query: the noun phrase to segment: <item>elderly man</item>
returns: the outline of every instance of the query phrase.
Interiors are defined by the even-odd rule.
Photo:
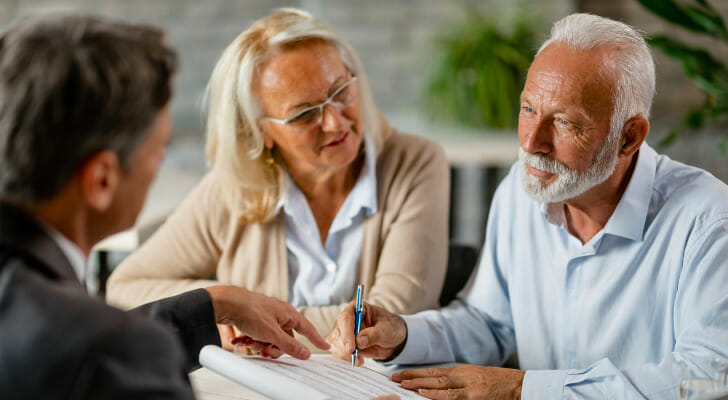
[[[531,65],[522,95],[519,121],[520,159],[496,191],[479,265],[457,301],[440,310],[399,317],[373,306],[365,308],[364,330],[354,339],[351,307],[344,311],[329,339],[335,354],[346,358],[357,344],[361,355],[403,364],[457,362],[481,365],[501,365],[515,350],[524,371],[469,365],[448,369],[406,370],[392,378],[432,399],[489,398],[668,398],[676,395],[680,379],[687,374],[709,377],[713,361],[728,359],[728,187],[704,171],[675,162],[657,153],[644,142],[649,130],[648,118],[654,90],[654,64],[644,39],[628,25],[592,15],[575,14],[558,21]]]
[[[321,348],[328,347],[309,322],[286,303],[234,287],[220,286],[194,291],[144,306],[142,310],[159,318],[165,325],[137,313],[124,313],[86,295],[83,286],[84,263],[93,245],[107,235],[132,226],[164,154],[171,132],[169,108],[170,84],[176,61],[175,53],[163,44],[161,32],[153,28],[84,17],[68,16],[25,19],[0,37],[0,397],[4,399],[185,399],[193,397],[185,372],[195,365],[200,346],[219,342],[216,323],[231,323],[255,340],[264,353],[275,357],[284,351],[305,359],[311,351],[291,337],[295,329]]]

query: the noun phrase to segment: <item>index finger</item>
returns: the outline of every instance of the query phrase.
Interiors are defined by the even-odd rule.
[[[344,309],[339,315],[336,328],[338,328],[340,333],[342,337],[347,339],[354,343],[355,336],[354,332],[355,328],[355,314],[356,300],[352,300]]]
[[[330,346],[319,334],[312,324],[304,316],[297,312],[296,313],[293,320],[294,324],[291,328],[308,339],[311,343],[320,349],[324,350],[328,350]]]
[[[312,353],[308,348],[279,327],[276,331],[271,333],[276,337],[270,342],[278,347],[281,351],[299,359],[308,359]]]

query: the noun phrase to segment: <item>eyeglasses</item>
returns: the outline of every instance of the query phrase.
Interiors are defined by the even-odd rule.
[[[323,110],[325,106],[329,106],[336,111],[340,111],[350,105],[353,101],[355,97],[351,84],[357,80],[356,76],[354,76],[340,87],[325,101],[317,105],[311,106],[304,109],[287,118],[283,119],[268,117],[261,117],[264,119],[288,126],[296,133],[305,133],[321,123],[323,118]]]

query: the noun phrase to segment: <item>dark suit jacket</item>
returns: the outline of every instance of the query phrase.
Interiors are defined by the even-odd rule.
[[[65,255],[36,220],[18,209],[0,202],[0,399],[193,399],[186,373],[197,365],[197,354],[203,344],[220,344],[211,301],[206,291],[199,290],[149,304],[131,312],[124,312],[107,305],[101,300],[87,296]]]

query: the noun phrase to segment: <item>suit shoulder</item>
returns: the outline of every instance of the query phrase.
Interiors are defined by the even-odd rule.
[[[76,287],[51,280],[24,267],[21,262],[13,260],[0,271],[0,303],[4,311],[0,314],[0,352],[3,365],[13,365],[12,369],[0,367],[0,398],[34,398],[35,394],[56,393],[58,398],[71,397],[75,393],[84,393],[100,381],[108,382],[117,380],[119,373],[100,365],[113,365],[123,371],[139,370],[142,375],[145,368],[153,368],[159,373],[177,376],[182,369],[183,359],[174,336],[153,320],[124,312],[109,306],[99,299],[89,297]]]
[[[92,297],[81,291],[74,285],[69,285],[54,281],[23,267],[22,262],[11,259],[9,268],[4,268],[0,279],[4,284],[0,288],[0,297],[3,303],[9,310],[37,316],[35,326],[40,330],[59,331],[64,332],[64,341],[75,340],[87,341],[96,336],[134,335],[142,331],[146,334],[151,334],[168,337],[173,336],[157,322],[140,314],[126,312],[108,305],[99,298]]]

